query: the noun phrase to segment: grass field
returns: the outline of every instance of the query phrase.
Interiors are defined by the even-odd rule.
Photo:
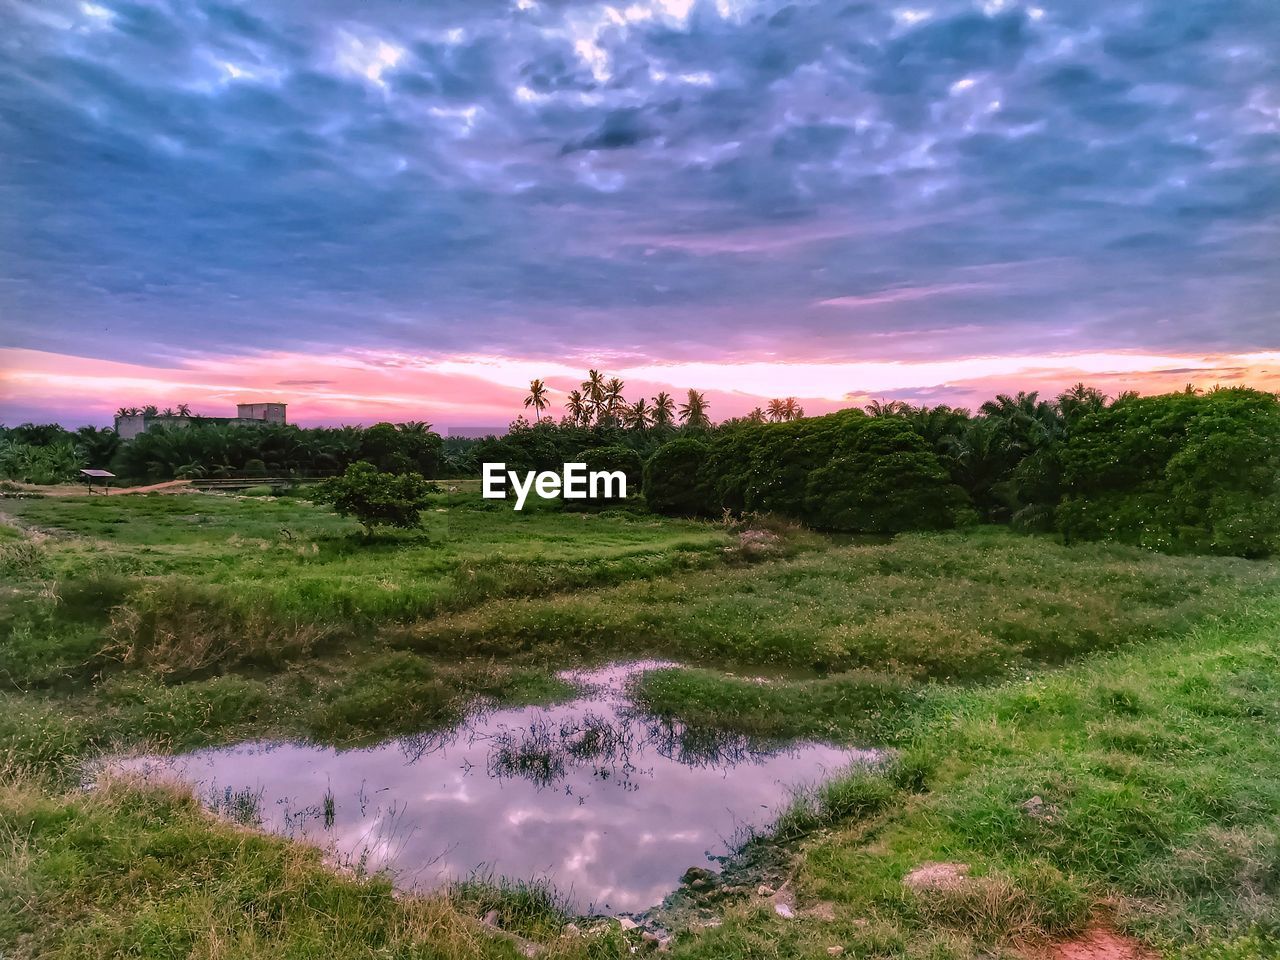
[[[902,537],[886,543],[836,543],[776,524],[761,551],[738,528],[633,515],[494,510],[468,492],[442,495],[423,532],[364,541],[352,526],[300,500],[189,495],[0,500],[13,525],[0,527],[0,957],[512,957],[519,945],[474,923],[494,902],[503,905],[504,925],[548,943],[548,957],[626,957],[637,936],[562,937],[554,900],[531,889],[398,898],[384,878],[334,874],[312,850],[210,818],[186,793],[119,784],[89,794],[79,790],[79,761],[99,750],[139,743],[173,748],[277,734],[344,743],[451,724],[479,698],[511,703],[550,701],[569,692],[554,670],[618,656],[661,655],[687,666],[643,675],[632,694],[642,710],[696,727],[893,745],[898,754],[887,772],[833,783],[778,824],[801,906],[822,901],[827,919],[784,920],[754,896],[725,901],[721,926],[678,933],[674,955],[699,958],[822,957],[836,944],[850,957],[977,957],[1070,935],[1102,917],[1165,952],[1217,958],[1260,956],[1280,929],[1280,593],[1275,565],[1217,558],[1171,557],[1103,545],[1072,547],[992,529]],[[902,877],[924,862],[964,863],[968,876],[947,889],[912,892]]]

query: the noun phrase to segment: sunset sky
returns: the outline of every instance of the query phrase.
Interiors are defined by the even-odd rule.
[[[589,365],[625,378],[629,397],[696,387],[707,390],[715,419],[743,413],[770,396],[796,395],[811,413],[878,398],[971,405],[1000,390],[1061,388],[1081,378],[1112,392],[1240,382],[1280,390],[1280,22],[1273,0],[987,3],[502,0],[154,0],[0,0],[0,421],[108,422],[116,406],[188,402],[200,413],[227,415],[237,400],[280,399],[302,424],[423,419],[442,427],[503,424],[517,413],[530,377],[547,379],[556,408]]]

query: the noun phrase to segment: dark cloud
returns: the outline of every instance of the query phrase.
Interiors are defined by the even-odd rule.
[[[370,0],[357,6],[330,0],[10,0],[0,50],[0,309],[3,343],[129,359],[237,349],[376,346],[422,351],[573,352],[618,351],[677,358],[786,345],[822,356],[889,356],[1130,347],[1153,349],[1277,348],[1280,277],[1272,268],[1280,223],[1280,36],[1266,1],[1051,5],[945,2],[905,7],[867,3],[634,3]]]

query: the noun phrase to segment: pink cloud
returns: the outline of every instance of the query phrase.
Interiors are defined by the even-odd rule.
[[[125,363],[19,349],[0,350],[0,421],[14,423],[28,419],[56,419],[69,424],[109,422],[116,407],[153,403],[162,407],[185,403],[208,415],[228,415],[238,401],[271,400],[288,402],[291,421],[308,425],[425,419],[439,426],[501,426],[522,412],[528,380],[541,376],[551,388],[552,413],[560,414],[567,391],[577,386],[590,362],[495,356],[424,356],[386,352],[358,352],[322,356],[282,353],[194,359],[172,366]],[[1052,395],[1081,379],[1112,394],[1125,390],[1160,392],[1194,385],[1241,384],[1280,390],[1280,353],[1181,355],[1116,351],[1026,356],[992,356],[909,362],[839,360],[791,362],[764,359],[727,363],[683,362],[663,364],[628,359],[616,366],[598,365],[626,381],[628,396],[652,396],[661,389],[679,396],[692,385],[708,393],[716,419],[740,415],[776,396],[796,396],[810,413],[820,413],[882,397],[973,406],[999,392],[1026,389]]]

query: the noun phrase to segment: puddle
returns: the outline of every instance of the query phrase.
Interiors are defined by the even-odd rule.
[[[639,715],[625,698],[625,682],[636,673],[663,664],[633,663],[562,674],[567,680],[592,687],[582,698],[558,706],[481,711],[450,732],[396,739],[369,749],[338,750],[305,744],[256,742],[168,757],[144,756],[113,760],[109,769],[192,783],[207,805],[232,818],[323,847],[341,862],[390,871],[402,889],[427,889],[477,874],[526,880],[549,879],[579,912],[639,912],[660,903],[690,865],[717,869],[718,861],[748,829],[765,827],[797,788],[817,782],[854,763],[875,761],[878,754],[817,744],[771,744],[673,727]]]

